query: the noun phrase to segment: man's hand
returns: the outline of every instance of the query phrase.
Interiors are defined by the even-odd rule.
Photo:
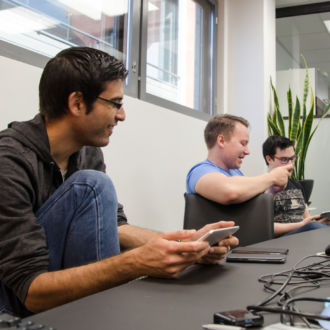
[[[269,172],[272,177],[273,181],[273,185],[281,187],[285,187],[287,185],[288,179],[291,175],[294,167],[293,168],[293,164],[288,164],[283,166],[277,167],[273,169]]]
[[[136,261],[137,265],[141,270],[143,274],[155,277],[175,278],[187,267],[195,263],[206,254],[208,253],[210,247],[207,242],[192,240],[190,239],[196,234],[196,230],[180,230],[180,231],[164,233],[158,237],[152,239],[142,246],[136,249]]]
[[[239,242],[235,236],[231,236],[221,241],[215,246],[211,246],[207,254],[201,257],[198,261],[198,263],[207,264],[218,264],[224,257],[229,251],[231,246],[237,246]],[[235,221],[219,221],[219,222],[208,224],[202,228],[198,231],[196,233],[191,239],[198,239],[209,231],[214,229],[230,227],[235,225]]]
[[[267,191],[268,192],[274,195],[279,192],[282,191],[286,187],[288,180],[292,173],[293,169],[293,164],[288,164],[284,166],[277,167],[270,171],[269,174],[271,175],[273,184]]]
[[[24,304],[30,311],[39,312],[116,286],[145,275],[157,277],[175,277],[184,269],[188,266],[193,264],[204,255],[207,254],[210,247],[207,242],[197,241],[180,242],[183,240],[188,240],[197,232],[194,230],[182,230],[176,232],[166,233],[157,235],[149,240],[143,245],[125,252],[93,263],[52,272],[46,272],[38,275],[32,282],[29,288]]]
[[[304,225],[310,222],[316,221],[324,223],[328,225],[330,225],[330,220],[326,217],[321,217],[321,215],[319,214],[317,215],[311,216],[303,219],[302,224],[303,222],[303,226]]]

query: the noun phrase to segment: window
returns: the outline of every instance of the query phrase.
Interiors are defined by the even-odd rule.
[[[4,41],[49,57],[55,56],[61,50],[71,46],[87,46],[103,50],[125,62],[130,72],[126,82],[126,93],[163,106],[185,112],[190,109],[209,114],[214,114],[214,55],[215,7],[212,1],[204,0],[119,0],[0,0],[0,39]]]
[[[143,57],[145,69],[144,74],[145,81],[144,96],[153,95],[195,110],[212,114],[214,110],[214,105],[212,93],[214,81],[213,59],[214,53],[213,33],[214,29],[214,8],[209,2],[189,0],[184,1],[174,0],[147,0],[148,11],[147,20],[143,22],[146,26],[146,37],[143,41],[142,47],[146,47],[146,53]]]
[[[97,48],[105,51],[125,61],[127,49],[127,20],[129,8],[129,4],[128,0],[117,1],[111,0],[104,1],[98,0],[91,1],[87,0],[19,0],[12,1],[8,0],[0,0],[0,37],[2,39],[40,53],[49,57],[53,57],[60,51],[68,47],[77,45]]]

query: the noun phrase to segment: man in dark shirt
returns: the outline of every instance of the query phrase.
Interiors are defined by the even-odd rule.
[[[105,165],[100,147],[106,146],[116,125],[126,119],[123,104],[123,82],[127,74],[123,64],[105,52],[85,47],[74,47],[63,51],[48,62],[42,74],[39,86],[40,113],[32,120],[25,122],[14,122],[5,130],[0,133],[0,230],[0,310],[14,313],[23,316],[48,309],[115,286],[144,275],[159,277],[175,277],[188,266],[194,263],[218,263],[232,244],[237,246],[237,239],[233,237],[222,241],[215,248],[197,239],[210,229],[232,226],[234,222],[218,222],[206,226],[197,232],[184,230],[167,233],[159,233],[129,225],[121,205],[117,203],[116,192],[110,179],[105,173]],[[128,251],[120,254],[120,246]]]
[[[305,198],[303,189],[300,183],[289,178],[286,188],[280,191],[277,191],[272,188],[268,191],[274,194],[274,234],[277,236],[285,234],[292,234],[309,230],[327,227],[328,219],[322,218],[319,215],[311,216],[308,208],[305,202]],[[269,170],[286,165],[289,163],[294,163],[296,158],[292,141],[285,137],[279,136],[269,136],[263,144],[263,155]]]

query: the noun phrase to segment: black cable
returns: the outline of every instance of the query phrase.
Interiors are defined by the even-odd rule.
[[[284,310],[288,308],[290,304],[291,304],[298,301],[308,301],[325,302],[330,302],[330,299],[326,298],[321,298],[303,297],[296,297],[298,298],[294,298],[288,299],[282,307]],[[309,323],[308,320],[303,317],[301,317],[303,321]],[[283,314],[281,314],[281,321],[283,324]],[[294,322],[293,324],[290,317],[291,324],[294,325]],[[293,306],[292,307],[293,309]],[[330,317],[329,318],[330,320]]]
[[[249,305],[251,306],[247,306],[247,310],[256,312],[260,311],[269,312],[280,314],[294,315],[295,316],[306,317],[312,319],[316,319],[321,320],[330,321],[330,316],[323,316],[318,314],[314,314],[298,312],[289,310],[284,310],[280,308],[272,307],[261,306],[253,305]]]
[[[330,279],[330,274],[324,273],[325,272],[309,271],[296,271],[297,274],[301,276],[301,275],[305,275],[305,276],[302,276],[304,279],[305,277],[306,276],[307,279],[317,279],[323,277],[329,277]]]
[[[310,269],[313,267],[319,266],[320,267],[316,269],[320,269],[324,270],[324,268],[326,268],[324,264],[325,263],[329,262],[329,258],[325,256],[311,255],[302,259],[298,262],[295,264],[298,264],[304,260],[305,258],[314,257],[322,257],[326,259],[327,260],[318,261],[312,264],[305,266],[299,267],[301,268],[296,268],[297,271],[302,271],[306,268]],[[264,282],[263,278],[268,277],[273,277],[283,275],[281,276],[286,276],[288,272],[292,271],[291,270],[290,268],[290,270],[286,270],[276,273],[261,275],[258,279],[258,281],[263,282]],[[330,270],[330,264],[329,267],[329,272]]]
[[[296,287],[295,287],[285,292],[280,298],[278,303],[280,306],[284,306],[282,305],[286,303],[285,302],[292,298],[292,293],[297,291],[303,288],[307,288],[314,289],[320,288],[320,285],[309,285],[305,284],[307,285],[303,285]]]
[[[271,301],[277,296],[282,293],[282,291],[286,288],[294,274],[297,270],[301,271],[302,269],[306,268],[306,266],[298,268],[297,267],[299,264],[306,260],[310,258],[315,257],[315,255],[309,255],[299,260],[291,269],[291,270],[278,273],[269,275],[265,275],[272,278],[273,278],[278,275],[282,275],[283,273],[287,274],[287,278],[282,284],[281,282],[281,287],[277,290],[270,296],[257,304],[259,306],[263,306],[270,302]],[[327,256],[317,256],[317,257],[329,259],[329,257]],[[320,265],[318,264],[325,262],[323,261],[315,263],[311,266],[314,266],[315,264]],[[262,277],[258,278],[261,279]]]
[[[330,303],[330,298],[322,298],[304,297],[295,297],[297,298],[292,298],[287,301],[286,302],[283,306],[283,308],[286,308],[288,305],[297,301],[310,301],[323,302],[327,303],[326,302]],[[330,317],[329,315],[329,319],[330,321]]]
[[[289,273],[288,272],[287,279],[285,281],[278,290],[274,292],[271,296],[258,303],[258,306],[262,306],[267,304],[268,303],[272,300],[283,291],[289,282],[291,278],[293,275],[296,264],[295,264]],[[306,256],[305,258],[307,258]]]
[[[247,309],[256,312],[263,311],[277,313],[281,314],[281,322],[284,323],[284,317],[285,315],[289,316],[290,325],[294,325],[294,317],[300,317],[305,324],[309,327],[312,327],[308,320],[321,320],[330,321],[330,316],[323,316],[315,314],[301,312],[293,306],[294,302],[301,301],[307,301],[330,302],[330,299],[304,297],[302,298],[297,298],[293,297],[294,293],[303,289],[315,289],[321,287],[321,281],[330,281],[330,260],[329,256],[317,255],[309,255],[299,260],[291,269],[276,273],[263,275],[258,278],[259,282],[264,283],[264,290],[272,293],[271,295],[256,305],[247,306]],[[301,263],[310,258],[316,258],[314,257],[325,259],[305,266],[297,267]],[[277,304],[282,307],[266,307],[265,305],[272,301],[275,297],[279,297]],[[285,290],[288,285],[295,286],[289,290]],[[276,290],[271,286],[280,285],[280,287]],[[283,276],[283,280],[278,280]]]

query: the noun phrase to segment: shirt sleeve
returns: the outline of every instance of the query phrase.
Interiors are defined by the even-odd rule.
[[[35,204],[36,197],[33,187],[37,184],[33,180],[33,176],[31,172],[24,161],[24,153],[16,153],[10,149],[2,147],[0,160],[1,164],[0,179],[0,198],[1,202],[0,207],[0,228],[1,232],[0,239],[0,281],[16,295],[23,304],[30,284],[37,275],[48,271],[49,258],[44,229],[37,222],[32,205]]]
[[[128,224],[127,218],[125,213],[124,212],[124,208],[122,204],[118,203],[117,218],[118,226],[125,225],[123,224]]]
[[[196,165],[189,171],[189,172],[186,179],[186,189],[187,193],[196,193],[195,187],[199,179],[203,176],[208,173],[219,172],[219,171],[214,165],[206,163],[201,163]]]

